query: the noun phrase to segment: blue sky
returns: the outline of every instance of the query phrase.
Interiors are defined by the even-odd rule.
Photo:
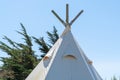
[[[16,33],[16,30],[20,30],[21,28],[19,23],[22,22],[26,28],[28,33],[29,34],[33,36],[39,37],[42,36],[46,36],[45,32],[47,31],[51,31],[53,26],[56,26],[60,35],[64,29],[64,27],[56,18],[51,12],[52,8],[53,9],[65,20],[65,11],[66,3],[68,3],[70,8],[70,20],[74,18],[78,12],[82,9],[84,10],[84,13],[73,23],[72,28],[72,32],[79,44],[86,54],[93,62],[93,64],[99,73],[103,78],[109,78],[114,75],[119,76],[120,76],[120,25],[120,8],[120,1],[118,0],[98,0],[100,1],[94,0],[75,0],[77,1],[71,0],[43,0],[1,0],[0,3],[0,40],[3,41],[2,39],[3,35],[7,35],[7,36],[15,41],[20,42],[22,41],[20,35]],[[0,51],[0,56],[6,56],[5,54]]]

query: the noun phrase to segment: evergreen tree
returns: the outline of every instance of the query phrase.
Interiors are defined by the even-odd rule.
[[[38,45],[39,45],[39,49],[43,54],[42,53],[41,57],[45,57],[44,56],[49,50],[52,46],[57,40],[59,37],[57,33],[57,31],[55,27],[53,28],[53,32],[47,32],[50,44],[47,44],[43,37],[39,38],[39,39],[35,37],[32,38],[31,36],[27,34],[25,27],[24,28],[23,24],[20,24],[22,28],[22,29],[19,33],[19,31],[16,32],[23,36],[22,41],[23,39],[24,43],[19,43],[12,40],[6,36],[5,35],[3,39],[7,41],[10,44],[8,44],[4,42],[0,41],[0,48],[1,50],[9,55],[9,57],[0,57],[0,60],[4,63],[0,69],[0,71],[1,69],[3,74],[2,77],[1,76],[0,80],[25,80],[25,79],[33,69],[38,63],[40,61],[35,54],[34,50],[32,49],[33,43],[32,45],[32,40],[33,38]]]
[[[23,32],[16,31],[23,36],[24,43],[18,43],[11,40],[11,39],[6,36],[5,35],[3,39],[7,41],[10,44],[3,43],[5,42],[0,41],[0,48],[1,50],[9,55],[9,57],[1,57],[1,61],[4,63],[2,67],[3,72],[4,70],[4,74],[3,78],[6,80],[24,80],[27,76],[32,70],[36,65],[38,63],[38,59],[37,59],[35,54],[32,48],[32,43],[31,38],[27,33],[25,28],[21,23],[22,31]]]

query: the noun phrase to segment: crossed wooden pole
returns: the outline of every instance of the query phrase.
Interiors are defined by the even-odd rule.
[[[70,5],[66,4],[66,22],[60,18],[58,14],[53,10],[52,11],[52,12],[58,19],[67,29],[67,27],[71,28],[71,26],[74,22],[83,12],[83,10],[81,10],[69,23],[69,6]]]

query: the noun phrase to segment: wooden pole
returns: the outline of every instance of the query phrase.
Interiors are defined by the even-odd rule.
[[[52,10],[52,12],[58,19],[66,28],[66,23],[60,18],[54,10]]]
[[[70,5],[66,4],[66,24],[69,24],[69,6]]]
[[[83,10],[81,10],[76,16],[70,23],[70,27],[76,19],[83,13]]]

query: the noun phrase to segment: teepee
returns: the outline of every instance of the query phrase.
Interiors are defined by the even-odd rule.
[[[68,8],[68,3],[66,6],[66,22],[65,22],[57,15],[55,11],[52,10],[53,14],[60,20],[65,27],[65,29],[60,37],[57,41],[45,56],[35,68],[29,75],[25,80],[102,80],[102,79],[97,72],[93,66],[92,63],[84,53],[76,41],[71,32],[71,27],[72,23],[76,20],[83,11],[82,9],[75,18],[69,23]]]

